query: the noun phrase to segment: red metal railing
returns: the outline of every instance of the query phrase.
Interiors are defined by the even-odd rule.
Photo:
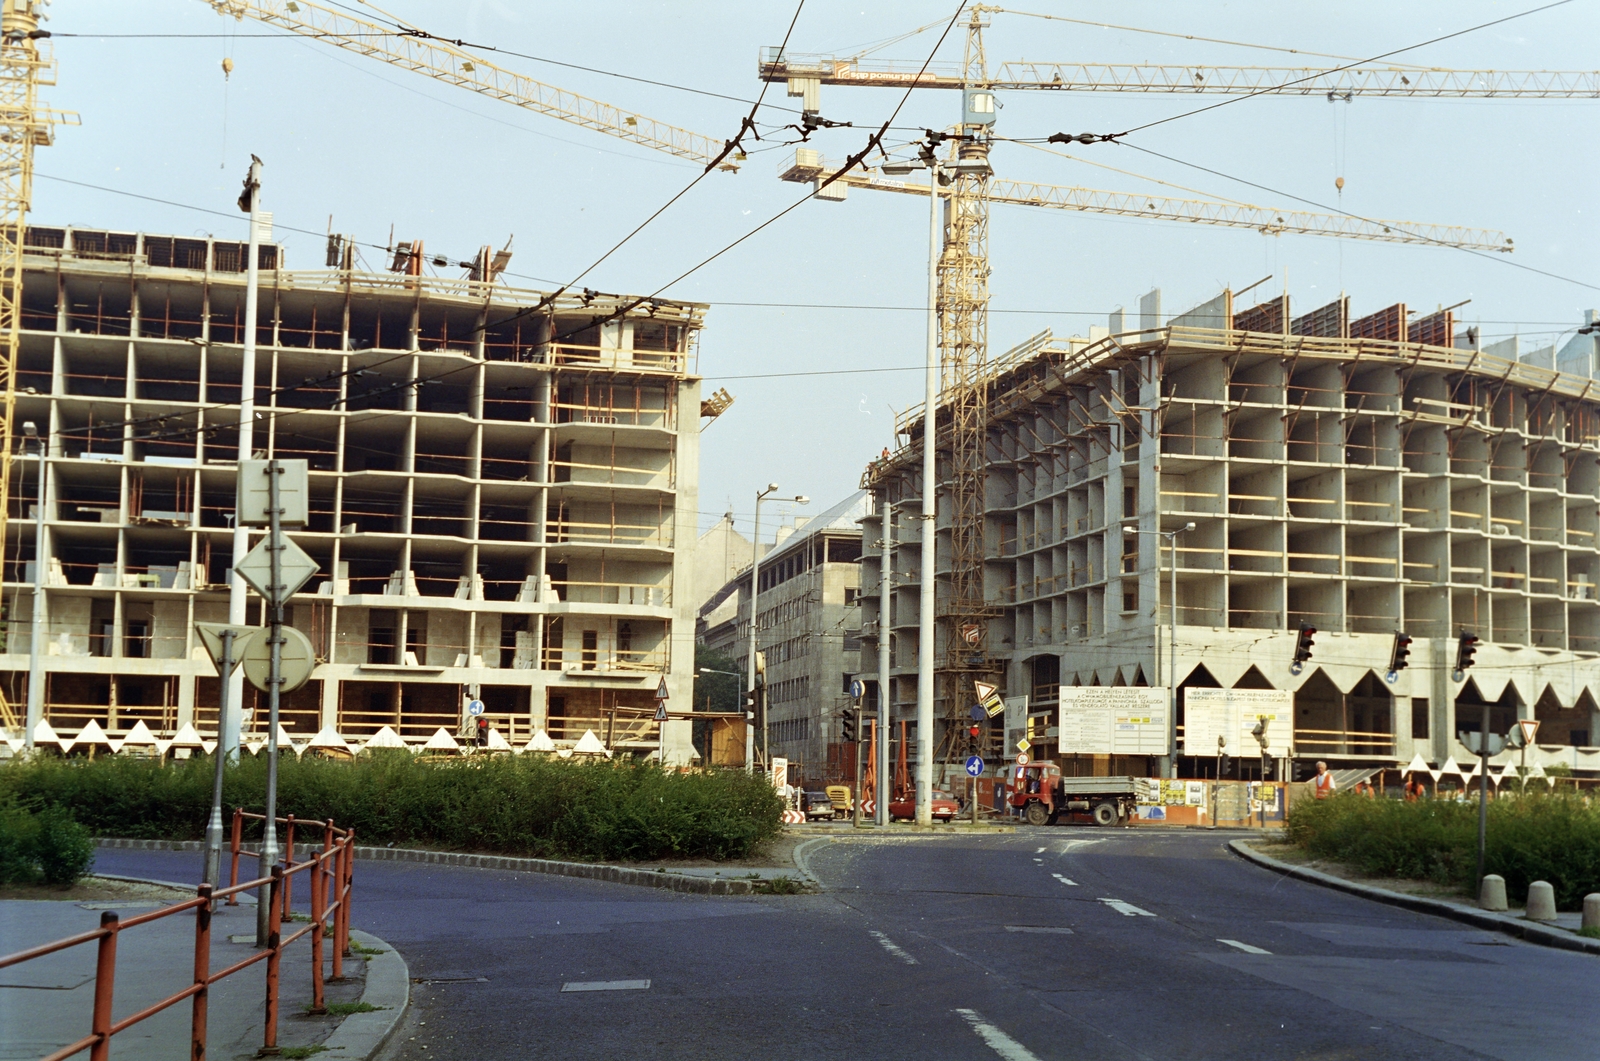
[[[296,864],[292,858],[293,818],[277,820],[288,824],[289,866],[273,865],[268,876],[240,883],[237,874],[242,818],[263,819],[262,815],[234,811],[231,885],[223,890],[201,883],[195,898],[122,920],[115,911],[104,912],[98,929],[0,957],[0,970],[93,941],[98,945],[90,1034],[46,1056],[42,1061],[61,1061],[88,1049],[92,1061],[109,1061],[112,1036],[187,999],[192,999],[191,1060],[202,1061],[206,1058],[208,986],[265,959],[268,964],[263,1053],[277,1053],[279,978],[283,949],[310,933],[313,996],[310,1013],[325,1013],[323,962],[325,936],[333,933],[332,981],[342,981],[343,958],[349,953],[349,909],[353,884],[354,830],[336,828],[331,820],[322,823],[322,851]],[[196,911],[193,982],[182,990],[120,1020],[112,1020],[117,951],[120,935],[129,929],[190,910]],[[219,899],[236,906],[238,893],[265,885],[269,891],[267,948],[216,973],[210,970],[212,906]],[[280,931],[288,910],[293,873],[305,872],[311,882],[311,923],[286,937]]]

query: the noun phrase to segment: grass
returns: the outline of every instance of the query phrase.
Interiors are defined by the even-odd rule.
[[[330,818],[356,830],[358,843],[436,848],[594,861],[641,861],[665,858],[738,859],[780,832],[781,801],[761,776],[721,770],[682,774],[635,762],[576,762],[527,756],[484,757],[435,763],[398,753],[363,758],[353,763],[282,758],[279,770],[278,811],[312,823]],[[182,840],[201,838],[209,810],[213,768],[208,756],[172,763],[107,757],[96,761],[41,759],[0,768],[0,801],[33,812],[60,807],[99,836]],[[249,756],[225,775],[225,804],[257,809],[264,801],[266,760]]]
[[[1578,934],[1586,937],[1600,939],[1600,926],[1590,926],[1578,929],[1577,932]]]
[[[791,895],[804,893],[807,889],[803,882],[787,876],[780,876],[754,882],[752,891],[757,894],[784,895]]]
[[[376,1006],[364,1001],[356,1001],[354,1002],[340,1002],[326,1003],[325,1014],[331,1016],[343,1017],[359,1013],[374,1012],[389,1008]],[[309,1013],[312,1006],[307,1002],[305,1009]]]
[[[1331,799],[1299,801],[1291,809],[1286,826],[1287,837],[1310,854],[1347,863],[1369,876],[1424,880],[1470,893],[1476,876],[1477,805],[1443,800],[1425,800],[1413,803],[1344,794]],[[1578,910],[1585,894],[1600,890],[1600,806],[1575,793],[1504,795],[1489,803],[1485,872],[1500,874],[1506,881],[1508,897],[1523,902],[1530,882],[1543,879],[1553,885],[1559,910]]]
[[[358,941],[352,938],[349,942],[350,950],[354,953],[366,955],[380,955],[388,952],[384,950],[365,946]]]
[[[285,1047],[280,1049],[278,1056],[288,1059],[305,1059],[326,1051],[327,1047],[320,1044],[308,1045],[310,1046],[292,1047]]]

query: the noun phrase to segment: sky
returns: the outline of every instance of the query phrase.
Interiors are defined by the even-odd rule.
[[[381,270],[389,241],[423,239],[429,252],[467,260],[480,245],[514,239],[510,283],[543,290],[570,281],[696,178],[699,166],[357,55],[214,12],[210,0],[59,0],[49,11],[58,75],[41,99],[82,116],[36,156],[34,222],[244,239],[246,226],[234,203],[252,152],[264,160],[262,204],[273,212],[290,268],[321,268],[328,225],[363,242],[363,260]],[[1263,96],[1164,123],[1114,144],[1074,145],[1070,158],[1005,141],[993,147],[997,177],[1302,209],[1291,195],[1367,217],[1503,229],[1517,248],[1509,257],[999,205],[991,217],[991,355],[1045,330],[1077,336],[1158,286],[1168,315],[1270,276],[1243,301],[1288,291],[1298,314],[1349,293],[1357,317],[1399,301],[1426,310],[1471,300],[1457,311],[1490,341],[1517,333],[1542,346],[1600,304],[1593,174],[1600,170],[1595,100],[1397,99]],[[783,512],[820,512],[856,489],[864,464],[892,442],[893,412],[921,402],[925,332],[927,205],[921,198],[853,190],[845,202],[807,201],[661,294],[710,304],[697,362],[707,390],[726,386],[736,403],[702,435],[700,525],[730,512],[747,535],[757,489],[811,496],[811,506],[763,506],[764,538]],[[758,49],[780,43],[793,19],[790,52],[848,55],[932,23],[933,28],[870,53],[920,65],[955,11],[954,2],[805,0],[799,11],[788,1],[516,3],[493,0],[386,0],[392,15],[437,34],[533,58],[485,55],[509,69],[720,140],[733,136],[758,93]],[[1005,60],[1333,67],[1540,7],[1540,0],[1297,5],[1261,0],[1180,4],[1155,0],[1028,1],[1031,14],[995,13],[983,39],[991,66]],[[805,197],[807,188],[777,179],[792,153],[798,102],[769,87],[749,155],[736,174],[711,173],[581,282],[600,291],[648,295]],[[1593,69],[1598,0],[1575,0],[1398,55],[1387,61],[1459,69]],[[996,135],[1026,140],[1060,132],[1117,132],[1229,97],[1012,91],[1003,94]],[[848,157],[899,107],[889,145],[959,120],[959,93],[858,88],[822,86],[822,115],[851,125],[812,136],[826,157]],[[965,32],[958,25],[936,55],[959,61]]]

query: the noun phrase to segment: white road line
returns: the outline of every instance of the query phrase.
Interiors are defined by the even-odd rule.
[[[1041,863],[1045,860],[1036,857],[1032,860],[1037,863]],[[161,905],[158,903],[153,903],[149,905],[155,906],[156,905]]]
[[[981,1039],[1000,1057],[1006,1061],[1039,1061],[1036,1055],[1001,1030],[989,1023],[976,1010],[966,1009],[958,1009],[954,1011],[961,1016]]]
[[[1151,917],[1156,916],[1152,912],[1145,910],[1123,901],[1115,899],[1101,897],[1099,901],[1109,906],[1125,916],[1142,916]]]
[[[1073,929],[1067,927],[1045,926],[1028,926],[1006,925],[1004,931],[1015,933],[1040,934],[1073,934]]]
[[[561,989],[561,993],[600,991],[635,990],[648,990],[651,985],[651,980],[647,979],[640,980],[625,980],[586,982],[572,982],[564,983]]]
[[[1051,875],[1062,884],[1068,886],[1078,886],[1076,882],[1058,873]]]
[[[1046,847],[1040,847],[1036,849],[1036,854],[1040,854],[1046,851]]]
[[[1271,955],[1270,951],[1235,940],[1229,939],[1219,939],[1216,941],[1246,953],[1261,955]]]
[[[886,951],[907,965],[918,964],[915,958],[888,938],[884,933],[869,929],[869,933]]]

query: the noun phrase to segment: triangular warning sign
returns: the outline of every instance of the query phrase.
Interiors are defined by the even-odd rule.
[[[656,700],[656,709],[654,715],[654,721],[663,722],[668,720],[668,715],[665,700]]]
[[[985,701],[994,696],[997,691],[997,686],[981,681],[974,681],[974,686],[977,699],[981,702]]]

